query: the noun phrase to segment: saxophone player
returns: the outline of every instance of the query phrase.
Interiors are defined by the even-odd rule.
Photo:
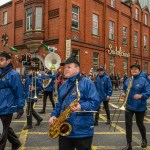
[[[141,147],[143,148],[147,147],[146,129],[143,122],[144,120],[144,115],[146,110],[147,102],[146,102],[147,100],[150,96],[150,84],[147,79],[140,75],[141,68],[140,65],[136,64],[130,66],[131,72],[132,77],[133,75],[133,81],[130,89],[129,94],[127,98],[125,115],[125,119],[126,133],[127,146],[121,150],[132,150],[132,123],[133,115],[135,114],[136,119],[136,123],[138,127],[142,137]],[[125,95],[130,79],[128,78],[124,83],[123,88],[123,92],[120,96],[125,97]]]
[[[81,80],[79,80],[78,87],[81,95],[79,103],[71,108],[72,112],[69,117],[66,121],[67,122],[72,126],[72,130],[70,134],[67,136],[59,136],[59,150],[75,150],[76,147],[76,150],[91,150],[91,146],[94,132],[94,120],[93,113],[80,113],[75,111],[89,111],[93,110],[94,111],[98,109],[100,105],[99,95],[98,94],[94,84],[91,80],[83,76]],[[53,110],[53,111],[49,120],[50,125],[53,125],[55,121],[66,108],[77,98],[77,94],[75,86],[69,93],[68,92],[69,88],[75,83],[76,79],[79,79],[81,75],[80,72],[80,63],[74,58],[76,57],[70,56],[65,62],[60,64],[60,65],[65,67],[64,70],[64,75],[67,79],[60,87],[58,93],[58,102]],[[66,93],[67,93],[68,93],[67,96],[63,99],[63,98]]]

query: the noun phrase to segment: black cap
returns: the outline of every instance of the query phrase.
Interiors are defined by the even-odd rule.
[[[106,70],[102,67],[100,67],[96,70],[99,71],[104,71]]]
[[[138,68],[140,71],[141,69],[141,68],[139,64],[134,64],[129,67],[131,68],[135,67]]]
[[[0,52],[0,57],[5,57],[7,59],[12,59],[12,58],[11,54],[8,53],[4,51]]]
[[[66,60],[65,61],[65,62],[60,63],[60,66],[64,66],[66,64],[74,63],[78,65],[79,66],[80,66],[80,62],[79,64],[78,59],[77,61],[75,56],[71,56]]]

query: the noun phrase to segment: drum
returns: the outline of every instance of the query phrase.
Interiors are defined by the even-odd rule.
[[[1,139],[3,132],[3,124],[1,118],[0,120],[0,139]]]

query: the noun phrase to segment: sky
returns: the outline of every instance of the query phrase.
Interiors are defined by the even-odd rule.
[[[0,6],[10,1],[12,0],[0,0]]]

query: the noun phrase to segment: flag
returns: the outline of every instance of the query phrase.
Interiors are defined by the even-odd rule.
[[[9,46],[7,47],[11,50],[9,51],[13,51],[18,52],[19,50],[11,46]]]
[[[49,51],[49,47],[50,48],[48,45],[44,44],[41,42],[41,45],[46,49],[44,50]]]

